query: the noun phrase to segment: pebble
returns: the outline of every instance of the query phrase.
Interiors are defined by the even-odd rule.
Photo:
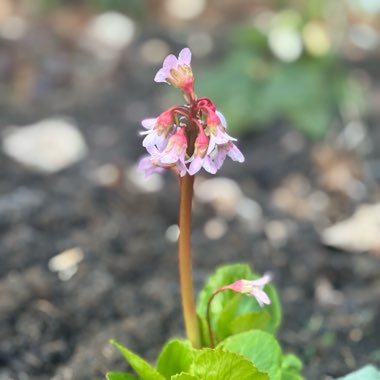
[[[139,192],[146,193],[151,193],[160,191],[164,185],[164,181],[162,175],[154,173],[146,178],[145,174],[137,169],[137,165],[127,171],[126,175],[127,179],[125,186],[129,189],[129,183],[132,183]]]
[[[380,253],[380,203],[375,204],[362,204],[351,217],[335,224],[327,228],[321,232],[321,238],[323,243],[329,246],[349,251],[358,252],[370,251],[374,253]]]
[[[50,270],[54,272],[58,272],[59,278],[63,281],[67,281],[71,279],[76,273],[78,268],[78,264],[84,259],[84,254],[81,248],[75,247],[64,251],[55,256],[50,259],[48,265]]]
[[[244,197],[242,192],[237,182],[228,178],[220,177],[205,180],[203,181],[196,181],[194,191],[198,200],[203,203],[210,203],[219,215],[227,219],[231,219],[236,216],[237,210],[237,206]]]
[[[30,189],[25,187],[19,187],[4,195],[0,196],[0,218],[4,220],[20,220],[26,218],[29,214],[37,209],[42,206],[45,200],[45,193],[39,190]]]
[[[223,237],[226,233],[228,229],[228,226],[225,220],[220,218],[212,218],[207,221],[204,226],[203,230],[206,237],[211,240],[217,240]]]
[[[122,50],[131,43],[135,34],[135,26],[133,21],[126,16],[118,12],[110,11],[97,16],[90,22],[80,40],[80,44],[91,52],[100,59],[111,61],[118,58]]]
[[[80,160],[86,155],[87,149],[85,141],[77,127],[63,119],[55,118],[43,120],[35,124],[23,127],[12,127],[7,129],[2,135],[2,148],[4,153],[19,163],[38,172],[49,174],[57,172],[72,165]]]
[[[244,222],[244,226],[246,226],[248,230],[252,231],[256,231],[261,230],[263,217],[262,207],[254,200],[246,197],[242,197],[236,206],[236,213],[239,218]]]
[[[10,274],[0,282],[0,314],[4,317],[13,313],[22,305],[34,297],[46,297],[51,289],[51,280],[43,270],[39,268],[33,267],[21,273],[14,272]]]

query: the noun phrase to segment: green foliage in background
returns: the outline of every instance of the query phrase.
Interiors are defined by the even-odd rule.
[[[255,26],[249,26],[238,29],[226,57],[198,76],[197,83],[200,92],[213,99],[217,105],[218,109],[224,113],[229,123],[232,134],[255,128],[267,127],[277,121],[283,120],[312,138],[322,138],[337,116],[337,112],[340,106],[346,102],[351,101],[356,102],[360,100],[360,90],[347,77],[345,70],[338,56],[331,53],[321,56],[313,56],[304,52],[298,59],[292,62],[283,62],[274,57],[269,48],[267,35],[260,31]]]
[[[79,1],[71,0],[38,0],[37,3],[39,8],[43,11],[48,11],[64,6],[71,6],[69,5],[77,6],[81,4],[86,5],[92,8],[96,11],[100,12],[110,10],[116,10],[127,13],[133,17],[139,17],[144,14],[146,5],[144,0],[83,0]]]

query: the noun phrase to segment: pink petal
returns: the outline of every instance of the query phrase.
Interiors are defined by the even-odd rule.
[[[206,156],[204,160],[203,167],[205,170],[211,174],[216,174],[217,170],[218,170],[215,164],[211,159],[210,157]]]
[[[243,155],[240,150],[236,147],[233,143],[229,151],[228,152],[228,156],[234,161],[240,162],[244,162],[245,160],[244,156]]]
[[[216,113],[219,118],[221,122],[221,123],[226,130],[227,128],[227,122],[224,116],[221,112],[216,110]]]
[[[156,144],[156,134],[153,132],[151,132],[145,137],[142,143],[142,145],[146,148],[150,146],[152,146]]]
[[[151,156],[144,156],[140,161],[137,167],[138,170],[141,171],[145,172],[145,177],[146,177],[154,173],[161,173],[164,169],[160,167],[159,167],[154,164]]]
[[[251,281],[251,284],[254,286],[264,286],[269,283],[272,279],[273,278],[272,274],[268,273],[265,273],[262,277],[256,280]]]
[[[155,126],[157,119],[158,118],[149,118],[142,120],[142,122],[141,123],[143,127],[147,129],[151,129]]]
[[[170,54],[164,59],[163,64],[163,68],[168,69],[176,68],[178,64],[178,61],[176,57],[172,54]]]
[[[203,158],[199,157],[201,156],[196,156],[192,161],[188,169],[188,173],[191,175],[193,175],[199,171],[202,167],[203,162]]]
[[[154,81],[158,83],[166,82],[166,79],[170,77],[170,72],[169,70],[165,68],[161,68],[157,73],[155,76]]]
[[[265,304],[270,304],[271,302],[267,294],[262,290],[258,288],[254,288],[251,293],[256,299],[261,307],[262,306]]]
[[[190,66],[191,60],[191,56],[192,56],[191,52],[189,48],[183,48],[179,54],[178,61],[179,64],[185,64],[189,66]]]
[[[187,169],[185,164],[182,160],[178,160],[176,164],[176,167],[181,177],[185,176],[187,172]]]

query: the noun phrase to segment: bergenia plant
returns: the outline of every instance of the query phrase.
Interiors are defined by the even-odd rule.
[[[213,379],[244,380],[300,380],[302,363],[295,355],[284,355],[275,336],[281,320],[281,308],[275,288],[270,284],[272,277],[269,273],[261,277],[251,271],[249,265],[237,264],[220,267],[209,277],[195,302],[192,278],[191,245],[191,220],[194,176],[202,169],[211,174],[216,174],[223,164],[227,156],[240,163],[244,162],[244,156],[235,144],[236,139],[228,134],[226,119],[209,98],[197,96],[194,89],[195,80],[191,66],[191,50],[185,47],[177,57],[169,54],[153,80],[169,84],[182,92],[186,104],[174,106],[162,112],[158,117],[142,120],[144,138],[142,143],[148,154],[139,161],[139,168],[147,176],[170,169],[180,178],[179,226],[180,230],[178,247],[180,282],[183,315],[187,339],[174,339],[168,342],[159,355],[156,366],[152,366],[143,359],[117,342],[112,341],[132,367],[137,376],[123,372],[109,372],[106,377],[110,380],[124,380],[129,379],[156,380],[173,379],[180,380]]]

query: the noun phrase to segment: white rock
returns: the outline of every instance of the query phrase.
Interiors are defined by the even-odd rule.
[[[204,226],[203,230],[206,237],[211,240],[217,240],[223,237],[226,233],[228,229],[228,226],[225,220],[221,218],[212,218],[207,221]]]
[[[329,227],[321,232],[321,237],[324,244],[345,250],[359,252],[367,251],[378,252],[380,249],[380,203],[371,205],[366,204],[359,207],[352,217]]]
[[[237,182],[228,178],[218,177],[220,178],[213,178],[202,181],[196,181],[195,186],[195,194],[198,200],[203,203],[210,203],[219,215],[227,219],[235,217],[237,212],[237,206],[244,197],[242,192]]]
[[[83,260],[84,256],[82,249],[78,247],[75,247],[70,249],[63,251],[50,259],[48,265],[50,270],[54,272],[58,272],[66,270],[79,264]]]
[[[137,189],[139,191],[143,193],[151,193],[160,191],[164,187],[164,182],[160,174],[154,173],[150,176],[146,177],[144,173],[143,173],[137,169],[137,164],[135,166],[129,169],[126,174],[128,181],[126,184],[126,187],[130,187],[129,186],[128,182],[132,183]]]
[[[84,258],[84,253],[80,247],[75,247],[64,251],[55,256],[50,259],[48,265],[49,269],[53,272],[57,272],[59,278],[63,281],[67,281],[71,279],[76,273],[78,269],[78,265]]]
[[[2,135],[2,148],[5,154],[21,164],[37,171],[50,174],[58,171],[70,166],[83,158],[87,151],[86,143],[79,130],[67,121],[63,119],[47,119],[29,126],[8,128]]]
[[[116,12],[106,12],[95,17],[89,24],[85,30],[80,42],[86,48],[94,53],[99,59],[116,59],[121,51],[132,42],[135,32],[135,26],[133,21],[123,14]]]

